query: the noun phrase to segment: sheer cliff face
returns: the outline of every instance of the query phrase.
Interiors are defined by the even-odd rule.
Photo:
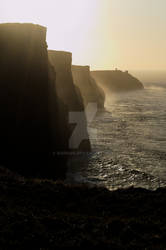
[[[119,70],[114,70],[116,71],[92,71],[91,74],[92,76],[101,87],[106,91],[117,92],[132,91],[136,90],[140,90],[144,88],[142,83],[137,79],[131,75],[127,72],[123,72]]]
[[[60,102],[57,98],[56,92],[54,88],[54,77],[51,73],[51,67],[48,62],[48,56],[46,40],[46,28],[38,25],[28,24],[1,24],[0,27],[0,112],[0,164],[3,164],[21,173],[34,176],[39,175],[39,176],[56,178],[60,172],[59,168],[64,171],[65,167],[60,166],[58,157],[51,157],[53,151],[58,151],[59,147],[63,151],[67,149],[67,140],[63,131],[67,131],[67,122],[65,119],[68,114],[62,102],[61,104],[63,112],[61,116],[61,120],[59,119],[60,115],[58,109]],[[62,121],[59,125],[55,120]],[[64,143],[64,137],[66,141]]]
[[[82,95],[85,107],[90,103],[96,103],[98,107],[98,109],[104,109],[105,95],[102,89],[96,84],[95,80],[91,77],[90,72],[90,67],[88,66],[72,66],[72,73],[74,81],[74,83],[79,89]]]
[[[88,135],[87,130],[87,123],[85,115],[83,102],[79,89],[74,85],[73,80],[71,69],[72,58],[72,54],[68,52],[58,51],[54,51],[50,50],[48,52],[50,64],[53,66],[56,73],[56,84],[55,82],[56,90],[57,94],[60,99],[68,108],[68,120],[70,131],[69,145],[70,149],[77,149],[85,151],[90,150],[90,144]],[[81,118],[80,131],[78,131],[80,120]],[[80,145],[78,148],[78,142],[80,138]]]
[[[73,80],[71,71],[72,55],[72,54],[68,52],[58,51],[48,51],[49,60],[51,65],[53,66],[56,73],[56,91],[59,98],[68,106],[70,112],[74,111],[73,112],[78,110],[79,111],[83,110],[83,106],[81,102],[79,102],[77,95],[75,85],[74,87]]]
[[[6,146],[8,150],[25,151],[45,151],[49,144],[48,137],[48,93],[49,89],[48,80],[48,65],[46,41],[46,28],[38,25],[26,24],[0,24],[0,73],[0,114],[1,118],[0,127],[0,142],[5,150]],[[15,142],[19,140],[19,144]]]

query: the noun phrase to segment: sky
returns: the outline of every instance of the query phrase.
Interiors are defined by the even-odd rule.
[[[84,65],[90,65],[92,70],[99,69],[105,69],[103,70],[118,68],[124,70],[166,70],[166,0],[0,0],[0,23],[9,22],[28,22],[37,23],[47,27],[47,41],[49,49],[71,51],[73,54],[73,64]]]

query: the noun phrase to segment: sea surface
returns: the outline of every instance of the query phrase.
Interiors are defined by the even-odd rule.
[[[84,153],[74,157],[69,164],[69,169],[67,177],[67,181],[71,182],[92,184],[96,185],[105,186],[111,190],[120,188],[124,188],[132,186],[139,187],[143,187],[149,189],[157,189],[155,188],[166,186],[166,84],[156,84],[145,84],[145,90],[122,94],[108,95],[107,98],[104,112],[100,112],[90,124],[88,129],[92,146],[92,152],[88,154]]]

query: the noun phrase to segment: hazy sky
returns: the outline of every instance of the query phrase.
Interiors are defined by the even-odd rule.
[[[71,51],[73,54],[73,64],[90,64],[92,69],[111,69],[116,67],[122,69],[147,69],[166,70],[166,0],[0,0],[0,22],[29,22],[38,23],[47,27],[47,42],[50,49]]]

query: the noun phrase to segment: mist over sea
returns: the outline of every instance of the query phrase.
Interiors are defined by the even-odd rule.
[[[88,183],[92,184],[103,185],[111,189],[123,188],[131,186],[148,188],[149,189],[155,189],[159,187],[166,186],[166,81],[163,80],[158,82],[152,81],[144,84],[146,90],[122,94],[112,94],[107,96],[106,107],[106,111],[98,114],[98,115],[90,125],[89,130],[92,146],[92,153],[76,157],[72,161],[69,168],[68,176],[68,180],[83,183]],[[92,133],[97,129],[97,135]]]

